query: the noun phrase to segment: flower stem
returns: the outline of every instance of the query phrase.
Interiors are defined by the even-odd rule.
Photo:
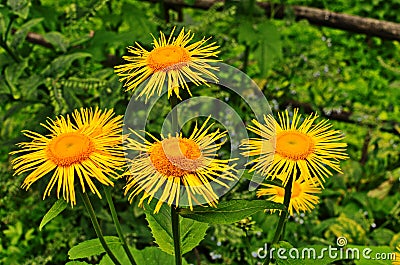
[[[180,230],[180,225],[179,218],[178,209],[173,206],[171,206],[171,211],[172,229],[174,245],[175,259],[175,264],[178,265],[182,265],[182,253],[181,249]]]
[[[175,94],[170,96],[169,100],[171,107],[171,127],[173,131],[179,132],[178,114],[177,110],[175,107],[177,104],[178,106],[178,99]]]
[[[273,245],[280,241],[283,237],[283,233],[289,212],[285,211],[286,212],[281,212],[281,213],[276,230],[274,236],[273,240],[271,244],[272,245]],[[293,179],[293,175],[292,173],[285,187],[284,201],[283,203],[287,210],[289,209],[290,201],[292,193]],[[265,261],[264,264],[269,265],[270,263],[271,258],[269,253],[268,253]]]
[[[114,224],[118,235],[122,243],[123,248],[127,255],[132,265],[136,265],[136,263],[129,248],[125,239],[123,235],[120,223],[117,214],[112,198],[110,190],[110,188],[108,187],[103,186],[103,188],[106,198],[107,202],[109,206]]]
[[[171,215],[172,229],[174,245],[175,260],[175,264],[178,265],[182,265],[182,254],[181,247],[180,228],[179,215],[178,213],[179,209],[177,204],[175,208],[172,204],[171,207]],[[178,99],[175,95],[171,95],[170,99],[171,111],[171,118],[172,118],[171,122],[172,130],[178,132],[179,132],[178,113],[176,107],[174,110],[174,108],[178,103]]]
[[[97,236],[99,239],[101,244],[108,255],[115,265],[121,265],[121,264],[117,259],[113,253],[112,253],[105,240],[99,224],[93,208],[87,193],[80,193],[81,196],[84,202],[85,207],[87,211],[88,212]]]

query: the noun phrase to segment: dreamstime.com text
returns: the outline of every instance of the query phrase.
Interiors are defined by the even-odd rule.
[[[299,249],[297,248],[269,248],[267,243],[263,248],[258,249],[255,256],[258,258],[263,259],[267,258],[268,254],[271,259],[276,258],[283,260],[292,259],[313,260],[317,260],[326,258],[335,259],[345,259],[358,260],[362,259],[369,260],[395,260],[396,256],[394,252],[384,253],[374,252],[371,248],[367,247],[363,248],[345,247],[345,244],[340,244],[336,247],[330,245],[326,247],[316,249],[312,247],[307,247]],[[343,242],[343,238],[340,238],[341,241],[338,240],[338,243]]]

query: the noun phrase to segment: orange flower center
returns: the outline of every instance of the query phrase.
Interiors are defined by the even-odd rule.
[[[151,162],[158,172],[166,176],[181,177],[188,173],[196,171],[202,164],[201,158],[202,154],[200,149],[197,143],[192,140],[183,138],[172,137],[164,140],[153,145],[149,151],[150,155]]]
[[[303,160],[307,158],[311,154],[314,152],[314,143],[313,139],[309,136],[303,133],[295,131],[283,131],[277,135],[276,142],[276,150],[275,152],[285,158],[293,160]]]
[[[178,46],[170,45],[162,47],[158,47],[152,50],[149,54],[147,60],[147,65],[155,71],[166,70],[173,68],[181,68],[183,63],[189,62],[191,58],[189,52],[185,48]]]
[[[62,134],[54,138],[49,144],[47,148],[47,152],[48,158],[52,161],[57,165],[63,167],[67,167],[81,162],[89,158],[89,157],[95,150],[94,144],[88,136],[81,134],[77,132],[71,132]]]
[[[293,184],[292,190],[291,199],[298,197],[301,193],[302,191],[301,186],[296,180]],[[281,197],[284,197],[285,192],[284,188],[278,187],[276,188],[277,192],[277,195]]]

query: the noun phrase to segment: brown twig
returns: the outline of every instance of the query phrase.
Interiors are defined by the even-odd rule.
[[[194,252],[196,259],[196,263],[197,265],[201,265],[201,258],[199,252],[197,248],[194,248]]]
[[[309,113],[316,112],[321,116],[328,119],[342,122],[350,124],[355,124],[366,127],[370,129],[377,128],[377,124],[373,123],[357,121],[351,119],[352,112],[344,111],[339,112],[335,111],[332,111],[328,113],[323,110],[323,108],[318,107],[316,110],[311,104],[297,101],[293,100],[288,100],[280,104],[282,108],[286,108],[289,106],[300,108],[302,108],[305,112]],[[394,128],[398,123],[394,121],[381,121],[385,125],[379,128],[380,131],[390,133],[394,135],[400,136],[400,133]]]
[[[361,153],[360,164],[364,166],[368,159],[368,150],[369,144],[371,140],[371,132],[368,130],[364,138],[363,147],[362,145]]]
[[[286,15],[286,11],[291,11],[291,12],[297,20],[304,19],[308,20],[311,24],[345,30],[357,33],[367,34],[366,35],[379,37],[383,39],[394,40],[400,40],[400,23],[396,23],[387,21],[340,13],[330,11],[311,7],[301,6],[289,6],[277,4],[273,4],[266,2],[257,2],[258,5],[265,10],[266,16],[281,19]],[[187,1],[181,0],[165,0],[164,3],[170,5],[196,8],[199,9],[210,9],[214,4],[224,2],[223,0],[196,0],[193,5],[187,4]],[[151,2],[157,2],[157,0],[145,0]]]
[[[32,32],[29,32],[26,37],[26,40],[31,43],[35,44],[48,48],[53,48],[53,45],[47,41],[45,39],[42,35]]]

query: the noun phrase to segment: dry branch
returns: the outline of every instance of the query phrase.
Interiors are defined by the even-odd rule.
[[[396,23],[392,22],[346,14],[329,11],[311,7],[301,6],[287,6],[262,2],[257,4],[264,9],[267,16],[271,16],[273,14],[274,18],[280,19],[285,16],[285,11],[290,10],[297,20],[304,19],[308,20],[311,24],[345,30],[357,33],[367,34],[366,35],[379,37],[383,39],[394,40],[400,40],[400,23]],[[193,5],[189,5],[183,0],[164,0],[164,4],[171,6],[180,6],[204,9],[208,9],[215,4],[218,3],[225,2],[222,0],[196,0]],[[158,2],[155,0],[147,0],[151,2]]]

